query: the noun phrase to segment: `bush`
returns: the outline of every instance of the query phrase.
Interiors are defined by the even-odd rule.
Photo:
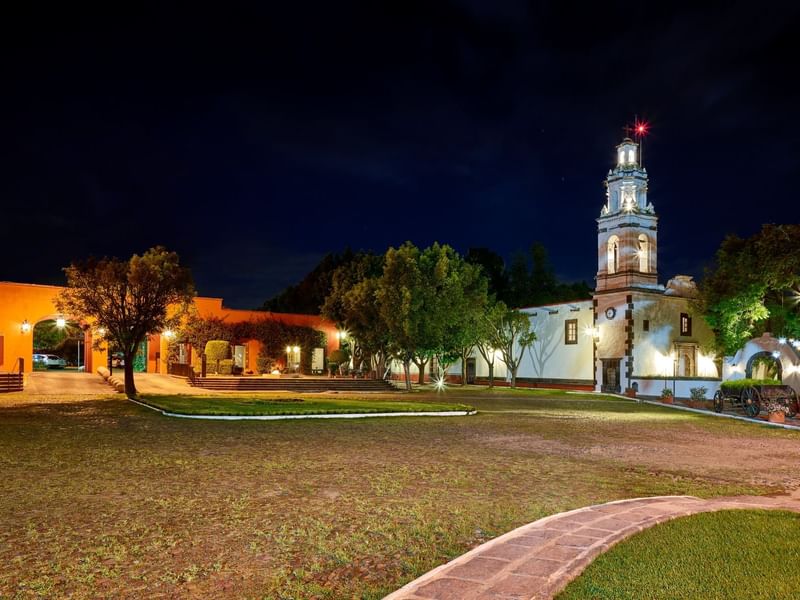
[[[673,397],[673,391],[668,388],[664,388],[661,393],[661,397],[662,399],[671,398]]]
[[[740,393],[745,389],[752,386],[767,385],[783,385],[779,381],[768,379],[738,379],[736,380],[730,380],[722,382],[721,387],[724,392],[738,395]]]
[[[701,401],[706,399],[707,388],[703,387],[699,387],[695,388],[690,388],[690,395],[691,399],[697,401]]]
[[[229,358],[230,354],[230,344],[228,341],[220,340],[211,340],[206,343],[205,350],[205,354],[208,361],[218,361]]]
[[[207,361],[207,372],[220,373],[220,361],[230,358],[230,342],[223,340],[211,340],[206,343],[205,350],[205,354]]]
[[[222,375],[230,375],[233,373],[233,369],[234,363],[233,359],[224,359],[219,361],[219,366],[218,373]]]

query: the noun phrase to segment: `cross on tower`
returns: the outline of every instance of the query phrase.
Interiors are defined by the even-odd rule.
[[[626,137],[630,138],[633,136],[630,134],[634,133],[635,129],[635,128],[629,125],[626,125],[622,128],[625,133]]]

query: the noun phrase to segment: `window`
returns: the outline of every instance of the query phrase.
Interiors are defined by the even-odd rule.
[[[649,320],[643,320],[643,324],[642,325],[643,331],[648,332],[649,332],[650,328]]]
[[[646,235],[642,234],[638,238],[638,248],[637,253],[639,261],[639,271],[643,273],[649,273],[649,256],[650,252],[649,245],[649,241]]]
[[[615,234],[608,239],[607,258],[607,270],[608,274],[614,274],[618,272],[619,268],[619,239]]]
[[[620,148],[618,151],[618,163],[619,165],[623,165],[625,161],[625,154],[624,149]]]
[[[635,163],[635,151],[634,149],[630,149],[628,153],[628,163],[633,164]]]
[[[692,336],[692,319],[689,315],[685,313],[681,313],[680,318],[680,336]]]
[[[565,320],[565,344],[569,345],[578,344],[578,320],[576,319]]]

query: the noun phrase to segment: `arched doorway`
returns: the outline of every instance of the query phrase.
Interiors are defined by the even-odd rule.
[[[62,370],[66,372],[83,372],[92,367],[86,363],[91,363],[91,338],[88,326],[84,323],[74,319],[58,316],[51,316],[42,319],[35,323],[32,329],[32,342],[33,346],[32,361],[32,367],[34,371]]]
[[[762,351],[754,354],[748,359],[745,370],[745,377],[749,379],[765,379],[774,380],[778,382],[782,381],[783,370],[780,358],[774,356],[772,352]]]

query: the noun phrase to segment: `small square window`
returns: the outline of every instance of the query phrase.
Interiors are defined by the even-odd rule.
[[[650,329],[650,325],[649,320],[643,320],[642,327],[644,332],[649,332]]]
[[[680,336],[692,336],[692,318],[686,313],[680,313]]]
[[[576,319],[565,320],[565,344],[569,345],[578,343],[578,320]]]

